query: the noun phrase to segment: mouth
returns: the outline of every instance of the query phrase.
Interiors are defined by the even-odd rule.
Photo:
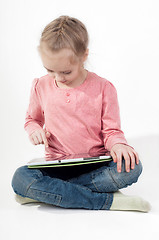
[[[64,83],[66,82],[66,80],[62,81],[59,81],[57,82]]]

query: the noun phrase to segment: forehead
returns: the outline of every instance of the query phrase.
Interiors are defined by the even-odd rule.
[[[75,65],[77,58],[71,49],[62,49],[56,52],[52,52],[52,51],[44,47],[40,50],[40,54],[43,62],[44,67],[45,67],[54,71],[63,71],[67,70]]]

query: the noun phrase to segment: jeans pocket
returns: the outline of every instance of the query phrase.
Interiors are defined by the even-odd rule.
[[[96,173],[95,172],[92,176],[92,183],[94,186],[96,191],[103,193],[112,192],[117,191],[118,189],[118,188],[112,178],[109,172],[109,169],[106,169],[100,172]]]

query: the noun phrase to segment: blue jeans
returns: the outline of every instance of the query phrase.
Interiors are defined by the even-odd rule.
[[[131,169],[129,173],[125,171],[125,162],[123,159],[122,165],[122,169],[121,173],[117,173],[117,165],[112,161],[99,166],[92,164],[94,168],[92,169],[88,165],[78,167],[76,166],[72,167],[58,168],[54,168],[28,169],[27,166],[23,166],[17,169],[13,177],[12,181],[12,185],[13,189],[16,194],[46,203],[65,208],[77,208],[92,209],[96,210],[103,209],[109,210],[112,204],[113,198],[113,192],[118,191],[119,189],[127,187],[133,183],[137,182],[138,178],[142,171],[142,166],[141,161],[132,171]]]

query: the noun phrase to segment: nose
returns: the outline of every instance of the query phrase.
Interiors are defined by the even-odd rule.
[[[64,76],[63,76],[60,74],[56,74],[55,76],[55,80],[59,82],[64,81]]]

